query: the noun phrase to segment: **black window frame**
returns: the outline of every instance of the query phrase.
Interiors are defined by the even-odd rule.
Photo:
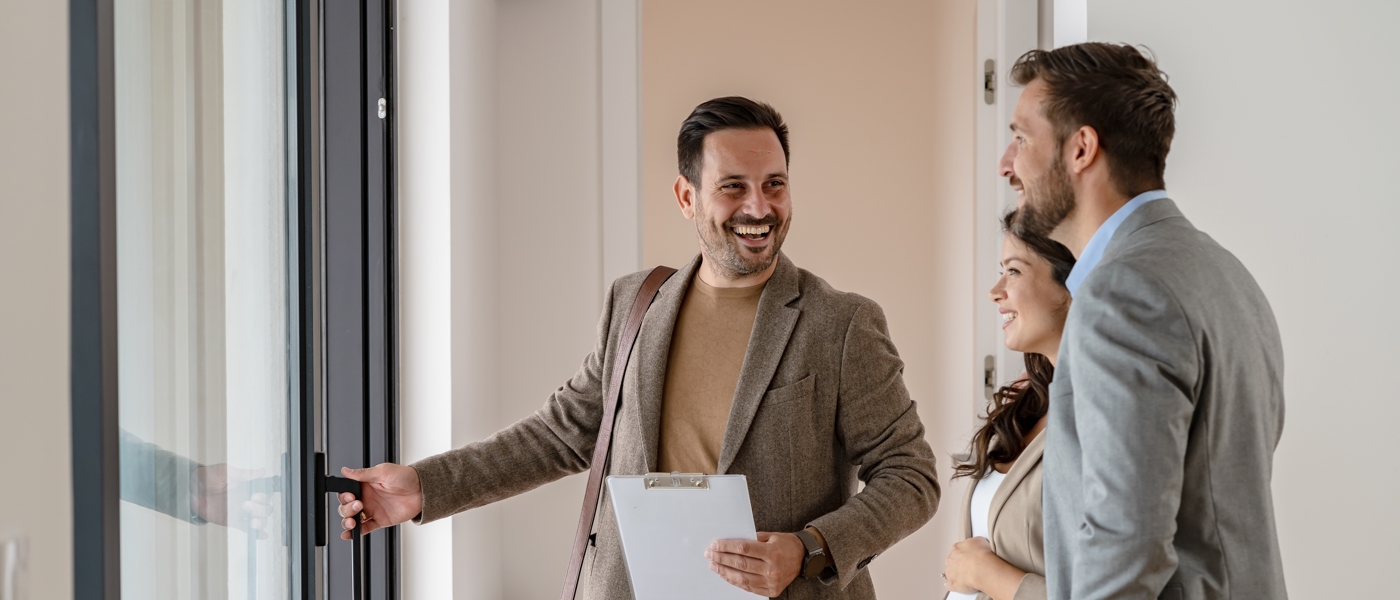
[[[396,253],[396,210],[394,148],[394,0],[320,0],[321,183],[320,204],[321,330],[317,339],[321,343],[323,451],[334,476],[341,466],[364,467],[398,460]],[[398,527],[364,537],[363,587],[365,600],[394,600],[400,596]],[[327,496],[324,509],[329,518],[329,542],[325,550],[326,598],[351,598],[353,580],[351,546],[338,540],[337,500]],[[385,102],[384,116],[380,117],[380,98]]]
[[[120,598],[120,511],[117,381],[115,114],[112,0],[69,0],[70,71],[70,375],[72,455],[74,598],[85,599]]]

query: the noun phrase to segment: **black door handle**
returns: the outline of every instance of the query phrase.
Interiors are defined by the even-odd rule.
[[[315,456],[316,464],[316,507],[317,519],[316,546],[326,546],[328,535],[327,509],[324,495],[328,493],[337,494],[347,492],[355,494],[357,498],[362,498],[360,482],[347,478],[326,475],[326,455],[318,452]],[[358,519],[352,531],[352,560],[353,596],[354,600],[363,600],[362,584],[363,580],[362,559],[362,526]]]

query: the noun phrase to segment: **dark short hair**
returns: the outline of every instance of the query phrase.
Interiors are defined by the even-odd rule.
[[[1019,231],[1015,226],[1018,210],[1014,209],[1003,215],[1001,225],[1003,234],[1013,236],[1036,254],[1045,260],[1051,268],[1051,279],[1061,287],[1066,287],[1066,282],[1076,263],[1076,259],[1074,255],[1066,246],[1048,237],[1027,231]]]
[[[704,139],[713,132],[732,129],[770,129],[776,134],[783,151],[786,165],[789,159],[788,129],[781,116],[772,106],[743,97],[731,96],[711,100],[698,105],[682,124],[678,138],[678,171],[693,185],[698,187],[703,164],[703,149]]]
[[[1150,55],[1128,45],[1092,42],[1045,50],[1033,50],[1020,57],[1012,67],[1010,77],[1014,83],[1024,86],[1038,79],[1045,82],[1046,94],[1042,109],[1062,144],[1073,131],[1084,125],[1097,131],[1100,147],[1108,158],[1110,174],[1117,191],[1130,197],[1147,190],[1164,188],[1165,163],[1174,134],[1174,111],[1177,98],[1165,74]]]

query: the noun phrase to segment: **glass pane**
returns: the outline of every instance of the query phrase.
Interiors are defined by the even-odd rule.
[[[159,599],[290,598],[292,557],[283,528],[300,526],[281,489],[292,427],[289,333],[295,330],[288,301],[284,0],[115,0],[118,303],[122,588],[124,598]]]

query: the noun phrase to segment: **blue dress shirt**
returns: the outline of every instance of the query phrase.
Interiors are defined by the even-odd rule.
[[[1149,202],[1168,197],[1166,190],[1152,190],[1138,195],[1119,209],[1099,227],[1084,248],[1066,281],[1066,286],[1073,297],[1077,289],[1102,259],[1106,247],[1117,230],[1126,219],[1141,206]]]

